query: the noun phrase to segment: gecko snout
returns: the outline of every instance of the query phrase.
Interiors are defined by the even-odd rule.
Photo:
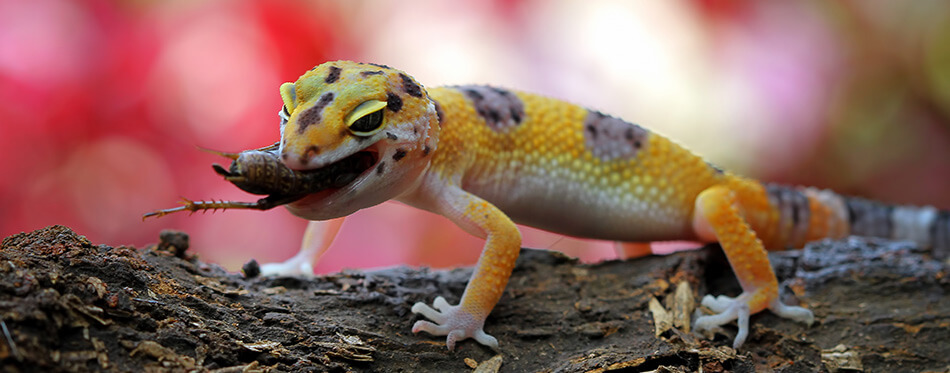
[[[285,149],[282,151],[280,156],[282,161],[290,168],[296,170],[305,170],[323,167],[324,165],[314,161],[314,160],[320,152],[320,148],[315,145],[310,145],[305,151],[298,155],[295,155],[294,152]]]

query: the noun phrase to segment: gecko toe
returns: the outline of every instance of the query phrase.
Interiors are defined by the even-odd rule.
[[[748,336],[749,332],[749,328],[748,323],[750,315],[750,311],[747,300],[748,296],[744,294],[734,298],[724,296],[714,297],[707,295],[703,300],[702,305],[707,307],[717,313],[712,315],[702,316],[696,319],[694,327],[697,331],[707,330],[711,330],[736,320],[738,325],[738,332],[733,343],[733,347],[737,349],[742,345]]]
[[[802,307],[785,305],[777,299],[771,302],[769,309],[778,316],[800,322],[810,326],[815,322],[814,314],[808,309]]]
[[[434,322],[439,324],[443,323],[445,318],[441,312],[434,309],[426,304],[421,302],[417,302],[411,307],[411,312],[416,314],[420,314],[424,317]],[[436,301],[436,306],[438,307],[437,302]]]
[[[498,342],[496,338],[484,332],[484,331],[480,329],[475,331],[474,335],[471,337],[481,344],[489,347],[496,351],[500,350]]]

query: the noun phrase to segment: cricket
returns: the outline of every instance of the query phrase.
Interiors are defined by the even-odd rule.
[[[300,171],[290,169],[281,161],[277,152],[279,143],[260,148],[242,151],[238,153],[223,152],[206,149],[201,149],[233,160],[228,169],[218,164],[212,164],[213,170],[240,189],[252,194],[267,196],[254,202],[213,200],[207,201],[196,201],[185,198],[181,200],[182,206],[150,212],[143,215],[143,220],[150,217],[160,217],[176,212],[187,211],[191,213],[232,209],[245,209],[266,210],[296,201],[310,194],[333,188],[339,188],[353,181],[366,166],[365,162],[372,162],[371,157],[351,157],[319,169]]]

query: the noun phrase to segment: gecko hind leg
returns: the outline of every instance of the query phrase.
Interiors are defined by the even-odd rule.
[[[735,191],[721,185],[712,187],[702,192],[697,199],[693,224],[698,236],[707,239],[712,238],[719,241],[744,291],[736,298],[724,296],[715,297],[706,295],[702,303],[716,314],[698,317],[694,324],[696,330],[709,330],[736,320],[739,329],[733,344],[734,348],[738,349],[749,335],[749,316],[767,308],[778,316],[806,323],[810,325],[814,319],[812,312],[802,307],[783,305],[778,298],[778,283],[762,243],[740,213],[740,199]]]

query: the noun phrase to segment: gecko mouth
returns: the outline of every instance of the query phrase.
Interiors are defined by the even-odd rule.
[[[378,152],[372,145],[371,147],[357,152],[327,166],[336,168],[336,172],[331,175],[332,179],[330,186],[331,189],[339,189],[347,186],[374,166],[378,161]]]
[[[276,148],[264,150],[251,150],[238,153],[218,153],[232,159],[230,167],[226,169],[220,165],[213,163],[212,168],[220,175],[239,188],[249,193],[261,195],[300,196],[343,188],[368,171],[378,162],[378,150],[372,146],[323,167],[309,170],[294,170],[288,167],[281,161]]]

